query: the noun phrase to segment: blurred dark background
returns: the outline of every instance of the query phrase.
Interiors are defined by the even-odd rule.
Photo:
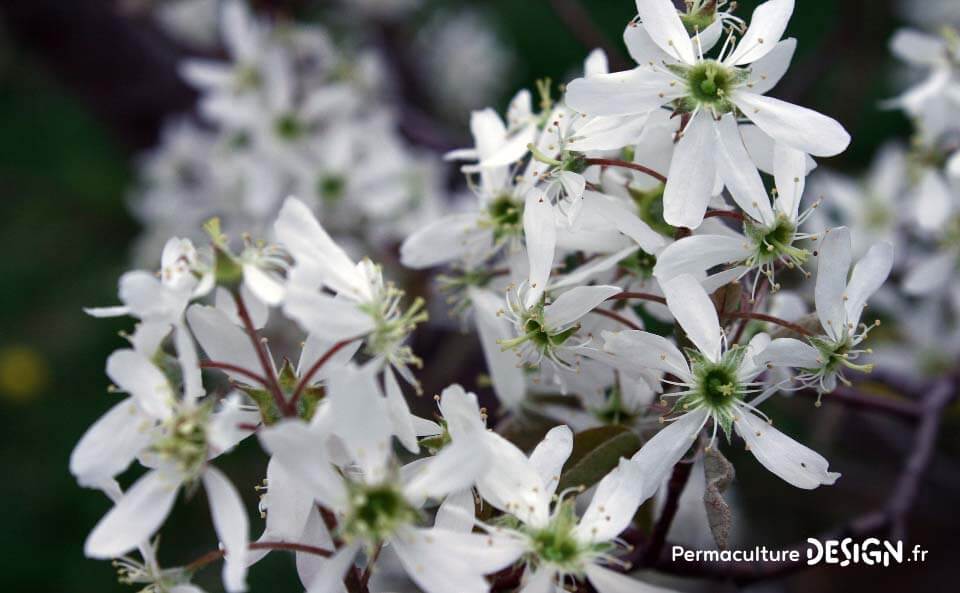
[[[113,0],[0,0],[0,234],[4,247],[0,265],[0,443],[0,461],[4,471],[0,582],[7,591],[100,593],[137,590],[118,584],[110,564],[85,559],[81,548],[86,534],[109,506],[102,494],[78,488],[66,469],[69,452],[82,433],[111,403],[103,368],[106,355],[123,343],[116,333],[131,326],[128,320],[93,320],[80,307],[115,303],[117,278],[127,268],[129,244],[139,231],[124,205],[135,178],[134,157],[156,144],[163,119],[190,110],[195,96],[176,76],[175,65],[188,51],[166,36],[132,3]],[[739,540],[776,547],[799,541],[881,504],[909,445],[910,433],[905,424],[826,406],[813,416],[808,402],[784,402],[776,412],[785,430],[824,453],[844,476],[837,486],[808,493],[791,489],[741,454],[733,454],[738,472],[738,531],[750,533]],[[877,101],[895,94],[897,66],[887,51],[888,38],[901,24],[890,0],[801,0],[787,33],[800,39],[792,70],[774,94],[833,116],[848,128],[855,139],[848,153],[829,161],[829,167],[853,173],[864,170],[878,146],[889,138],[908,139],[910,126],[900,114],[878,110]],[[750,588],[757,591],[840,591],[869,588],[876,591],[949,591],[953,549],[960,524],[955,508],[959,490],[957,412],[951,411],[909,525],[909,538],[931,550],[927,564],[888,569],[816,569]],[[463,2],[437,0],[422,9],[471,7],[485,12],[514,60],[507,89],[496,106],[502,110],[513,91],[547,75],[560,80],[579,68],[587,50],[553,10],[569,2],[498,0]],[[159,551],[164,564],[181,564],[216,546],[201,493],[193,501],[178,504]],[[601,32],[625,55],[619,36],[635,10],[632,0],[582,1]],[[256,496],[251,487],[264,473],[264,461],[252,441],[222,463],[254,507]],[[251,573],[251,591],[298,591],[291,559],[275,554]],[[408,43],[424,20],[418,17],[390,27],[392,38],[415,62],[417,49]],[[323,16],[324,2],[259,2],[261,9]],[[197,581],[211,591],[219,590],[217,570],[209,568]],[[465,125],[444,124],[453,142],[467,141]],[[403,94],[415,102],[426,96],[413,80]],[[370,43],[379,43],[385,27],[369,23]],[[747,18],[757,2],[743,1],[737,14]],[[734,588],[713,584],[707,590]],[[429,114],[430,104],[417,105]]]

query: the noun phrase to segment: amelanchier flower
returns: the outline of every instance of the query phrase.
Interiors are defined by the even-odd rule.
[[[629,71],[576,80],[567,87],[566,103],[573,109],[591,115],[632,115],[644,118],[652,110],[667,106],[683,115],[664,195],[664,219],[673,226],[698,227],[718,179],[736,196],[742,194],[748,203],[763,185],[746,149],[737,125],[722,124],[726,118],[738,125],[741,118],[751,121],[778,143],[795,151],[818,156],[831,156],[844,151],[851,138],[839,123],[814,111],[764,96],[785,74],[795,48],[795,40],[780,41],[794,7],[794,0],[770,0],[756,9],[749,28],[735,45],[730,35],[716,59],[703,56],[706,48],[699,32],[687,30],[671,0],[636,0],[641,22],[654,48],[627,34],[625,40],[639,66]]]
[[[926,254],[909,268],[903,281],[903,288],[906,293],[913,295],[931,295],[942,291],[951,289],[957,276],[957,264],[960,259],[960,191],[960,187],[946,178],[937,170],[926,170],[923,175],[916,189],[913,206],[913,216],[918,231],[937,246],[936,252]]]
[[[846,369],[868,372],[873,369],[873,364],[857,364],[857,358],[870,351],[858,348],[875,325],[860,324],[860,320],[868,299],[880,288],[890,273],[894,257],[892,244],[884,243],[875,244],[850,272],[852,253],[850,233],[846,227],[839,227],[826,232],[818,251],[818,267],[815,297],[817,313],[825,335],[810,337],[806,343],[794,338],[779,338],[773,341],[758,358],[759,362],[775,366],[787,366],[801,369],[797,379],[827,393],[835,389],[838,381],[849,384],[843,375]]]
[[[713,446],[719,428],[730,440],[733,430],[741,436],[756,459],[778,477],[799,488],[810,489],[834,483],[840,474],[828,471],[828,462],[822,456],[775,429],[769,419],[753,405],[750,396],[761,401],[763,384],[756,380],[766,367],[753,361],[769,340],[765,335],[755,337],[750,346],[739,345],[724,349],[724,336],[713,304],[698,281],[691,275],[681,275],[663,284],[668,307],[696,349],[686,349],[686,356],[670,341],[654,334],[638,331],[604,332],[604,349],[619,359],[618,367],[627,372],[633,367],[654,368],[675,377],[678,390],[663,397],[676,397],[671,417],[664,419],[668,424],[639,450],[632,459],[643,468],[642,474],[650,494],[665,480],[669,472],[697,439],[703,427],[712,419],[713,425],[709,446]],[[804,359],[797,358],[798,366]]]
[[[817,235],[801,232],[799,227],[814,213],[819,202],[801,214],[800,204],[805,183],[806,155],[798,151],[790,151],[774,164],[778,192],[772,206],[762,186],[749,202],[744,202],[742,194],[737,201],[744,213],[742,234],[719,224],[701,226],[702,231],[668,245],[658,256],[653,272],[659,281],[663,282],[685,273],[701,277],[720,264],[739,268],[741,275],[757,270],[754,286],[761,275],[766,276],[776,290],[775,272],[779,266],[802,269],[811,254],[809,250],[796,246],[797,242],[808,239],[816,240]],[[721,127],[737,125],[726,117],[717,124]]]
[[[287,198],[275,225],[276,236],[295,261],[288,274],[283,310],[309,333],[333,341],[364,338],[368,354],[393,366],[410,385],[419,385],[408,366],[422,364],[404,342],[416,325],[426,319],[422,299],[416,299],[405,312],[401,307],[404,292],[384,281],[380,267],[367,259],[355,264],[324,230],[309,209],[296,198]]]
[[[85,544],[86,555],[96,558],[117,558],[149,540],[167,517],[180,490],[202,483],[207,492],[215,529],[228,553],[224,569],[224,585],[231,592],[245,590],[248,520],[239,494],[224,474],[210,463],[211,459],[235,446],[249,431],[238,427],[256,420],[256,412],[241,407],[238,397],[227,398],[218,410],[209,401],[200,401],[188,394],[177,396],[169,380],[150,358],[134,349],[115,351],[108,360],[107,373],[120,389],[130,394],[129,398],[113,408],[91,427],[78,444],[71,458],[71,469],[81,483],[103,487],[138,457],[150,470],[132,485],[93,529]]]
[[[588,506],[581,516],[577,516],[575,497],[583,490],[577,486],[555,495],[563,466],[572,452],[573,434],[567,426],[558,426],[550,431],[528,457],[513,444],[495,434],[491,434],[492,465],[498,470],[477,484],[482,498],[508,515],[487,530],[499,536],[498,541],[514,541],[517,559],[524,563],[524,592],[548,592],[586,580],[601,593],[650,592],[664,591],[613,571],[609,567],[624,567],[624,562],[616,557],[617,550],[627,547],[617,536],[630,525],[637,508],[645,498],[644,477],[638,464],[622,458],[617,467],[600,481]]]
[[[427,498],[440,498],[469,487],[489,466],[490,458],[482,449],[478,450],[466,439],[452,442],[427,463],[414,464],[414,469],[405,471],[399,468],[390,445],[393,429],[373,374],[369,369],[349,370],[331,376],[328,390],[329,405],[324,417],[310,426],[299,420],[285,420],[260,432],[261,441],[273,456],[272,461],[280,464],[307,488],[314,500],[337,515],[337,534],[346,544],[321,565],[308,589],[309,593],[335,593],[342,585],[342,578],[360,551],[365,549],[368,557],[380,545],[391,545],[412,580],[426,591],[433,593],[456,591],[484,593],[489,589],[483,575],[496,571],[510,564],[516,553],[508,542],[496,546],[490,536],[438,528],[419,528],[421,506]],[[338,433],[338,442],[346,456],[341,474],[336,471],[328,444],[329,421],[349,428]]]

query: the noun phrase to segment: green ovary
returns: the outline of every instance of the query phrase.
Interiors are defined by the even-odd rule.
[[[487,208],[487,214],[488,224],[492,227],[495,239],[500,240],[507,237],[520,234],[522,227],[523,205],[508,195],[501,195],[492,201]]]
[[[395,487],[388,484],[373,486],[357,486],[351,496],[351,510],[343,525],[344,534],[350,537],[371,540],[381,540],[392,534],[399,525],[413,522],[416,518],[416,511]]]
[[[688,68],[679,67],[675,71],[686,78],[688,95],[679,103],[682,111],[690,112],[700,107],[708,107],[717,114],[725,114],[733,111],[735,107],[728,99],[735,87],[741,83],[745,75],[745,71],[728,67],[714,60],[706,60]]]

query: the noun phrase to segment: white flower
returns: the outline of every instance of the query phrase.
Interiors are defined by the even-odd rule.
[[[426,529],[418,527],[418,509],[427,498],[440,498],[469,487],[488,467],[489,457],[466,441],[452,442],[427,463],[419,463],[410,471],[397,471],[390,446],[393,430],[387,410],[387,400],[380,395],[372,372],[348,370],[330,377],[328,408],[321,419],[311,427],[298,420],[285,420],[260,432],[261,440],[273,457],[273,461],[282,465],[306,487],[315,500],[336,514],[339,524],[338,535],[347,543],[320,567],[308,589],[312,593],[334,591],[363,545],[369,551],[382,543],[392,546],[411,578],[429,593],[446,593],[451,590],[480,593],[488,590],[482,575],[499,570],[512,561],[512,549],[502,547],[492,550],[487,536],[438,528]],[[328,450],[326,429],[334,426],[345,456],[344,476],[336,472]]]
[[[778,477],[799,488],[812,489],[824,484],[833,484],[840,474],[827,471],[828,462],[821,456],[775,429],[766,417],[747,398],[761,387],[754,381],[765,369],[753,359],[769,338],[762,334],[754,339],[749,346],[736,346],[724,352],[724,337],[714,306],[698,281],[690,275],[680,275],[663,285],[668,307],[695,347],[684,356],[674,344],[659,336],[641,331],[604,332],[604,349],[617,357],[621,368],[636,366],[657,369],[676,377],[679,390],[663,396],[678,398],[673,409],[677,415],[667,420],[668,426],[655,435],[632,459],[643,467],[642,474],[651,494],[666,478],[671,469],[694,443],[708,421],[713,420],[712,445],[720,428],[729,439],[733,429],[742,437],[757,460]]]
[[[417,382],[407,365],[419,365],[420,361],[404,343],[412,329],[427,317],[418,298],[405,312],[400,308],[403,293],[392,285],[384,283],[380,267],[365,259],[356,265],[327,234],[307,207],[296,198],[287,198],[274,227],[277,237],[294,259],[294,264],[289,273],[283,307],[286,314],[297,322],[309,333],[332,341],[365,338],[366,349],[369,354],[394,366],[406,381],[416,386]],[[321,292],[322,288],[332,290],[336,296]]]
[[[936,252],[924,255],[921,260],[910,266],[903,281],[904,291],[912,295],[929,295],[951,286],[956,274],[957,263],[960,259],[960,236],[957,231],[960,226],[960,194],[937,170],[929,170],[924,173],[916,190],[913,206],[913,217],[920,233],[928,235],[939,244]]]
[[[573,109],[593,115],[633,115],[645,118],[650,111],[668,105],[688,115],[676,146],[664,195],[664,218],[673,226],[699,227],[718,176],[734,196],[743,195],[749,202],[763,186],[741,138],[738,125],[717,125],[727,117],[734,121],[741,116],[754,123],[778,143],[810,155],[831,156],[845,150],[850,137],[837,122],[818,113],[764,95],[785,73],[796,45],[792,39],[779,42],[794,8],[794,0],[771,0],[758,7],[750,27],[734,48],[728,40],[717,59],[704,58],[704,42],[697,33],[692,41],[671,0],[638,0],[637,5],[643,27],[656,46],[642,45],[631,35],[624,36],[632,55],[641,64],[634,70],[574,81],[568,87],[566,101]]]
[[[579,320],[612,296],[621,292],[621,288],[614,286],[580,286],[563,293],[547,306],[538,301],[529,306],[528,287],[524,285],[507,292],[507,307],[503,313],[514,326],[515,337],[500,341],[501,348],[515,350],[519,361],[538,367],[545,358],[557,367],[568,370],[575,370],[579,356],[578,348],[590,339],[578,338]]]
[[[492,532],[517,546],[517,557],[525,563],[525,591],[549,591],[572,580],[587,580],[601,593],[619,593],[627,591],[663,591],[614,572],[606,567],[624,565],[613,553],[621,545],[617,537],[629,525],[640,503],[646,498],[640,466],[622,458],[618,467],[601,480],[589,505],[581,516],[577,517],[573,499],[564,498],[581,490],[577,488],[554,496],[563,466],[572,451],[573,435],[567,426],[559,426],[551,430],[527,458],[515,445],[492,433],[490,442],[495,470],[478,483],[478,492],[493,506],[513,516],[519,523],[492,528]]]
[[[777,366],[788,366],[802,369],[799,379],[818,388],[822,392],[834,391],[837,381],[849,383],[844,377],[845,368],[869,372],[874,365],[856,363],[858,357],[870,351],[857,348],[875,325],[860,324],[860,320],[868,299],[882,286],[890,272],[893,261],[893,247],[888,243],[880,243],[872,247],[850,272],[852,253],[850,233],[846,226],[827,231],[819,246],[817,279],[815,294],[817,313],[825,335],[809,338],[809,344],[793,338],[777,338],[758,358],[759,362]]]
[[[209,463],[210,459],[231,448],[250,432],[236,427],[251,421],[251,412],[241,407],[236,397],[227,399],[219,411],[187,395],[176,397],[168,379],[145,355],[133,350],[117,350],[108,360],[107,373],[120,389],[129,393],[131,397],[116,406],[88,430],[75,449],[71,458],[71,469],[82,484],[104,487],[138,455],[150,469],[116,503],[91,532],[85,544],[86,555],[96,558],[117,558],[150,539],[166,519],[181,488],[198,481],[203,483],[208,495],[214,526],[228,553],[224,569],[224,586],[231,592],[245,590],[246,560],[248,531],[246,514],[238,493],[223,474]]]

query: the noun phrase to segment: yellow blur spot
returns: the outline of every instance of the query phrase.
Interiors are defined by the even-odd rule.
[[[46,386],[49,380],[49,371],[47,363],[39,353],[30,347],[17,345],[0,348],[0,395],[5,399],[20,402],[25,402],[34,399]]]

